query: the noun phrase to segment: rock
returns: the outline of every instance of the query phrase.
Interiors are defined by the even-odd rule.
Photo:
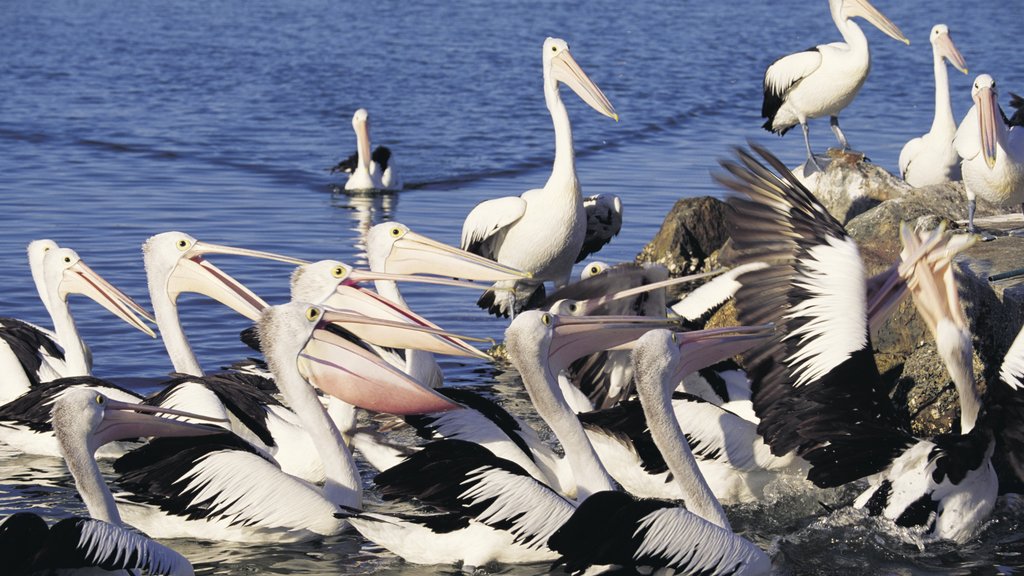
[[[673,206],[656,235],[641,251],[636,258],[637,262],[654,262],[662,264],[668,269],[670,276],[676,277],[710,270],[717,265],[717,253],[728,237],[725,219],[726,204],[712,197],[682,198]],[[677,290],[669,293],[670,300],[678,294]]]
[[[880,167],[865,160],[862,155],[829,149],[830,159],[823,172],[814,171],[808,172],[806,163],[793,172],[802,182],[823,204],[836,219],[845,224],[858,215],[872,208],[881,202],[902,196],[913,189],[909,185]]]

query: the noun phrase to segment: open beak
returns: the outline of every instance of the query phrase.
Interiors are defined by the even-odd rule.
[[[598,112],[617,121],[619,117],[608,99],[592,80],[582,70],[569,51],[566,50],[555,56],[551,63],[553,78],[557,81],[564,83],[574,91],[581,99]]]
[[[600,316],[580,317],[549,314],[544,314],[553,325],[552,333],[548,354],[548,366],[556,372],[567,367],[576,359],[599,351],[631,347],[635,340],[651,329],[666,328],[673,326],[674,322],[664,318],[653,318],[634,316]]]
[[[326,311],[319,325],[312,333],[297,361],[300,372],[309,382],[324,392],[350,404],[369,410],[401,415],[429,413],[460,409],[459,405],[419,383],[352,341],[327,330],[325,324],[331,315]]]
[[[774,324],[765,324],[756,326],[739,326],[674,333],[673,339],[679,347],[681,359],[674,375],[676,384],[689,374],[742,353],[774,334]]]
[[[113,441],[147,437],[201,436],[224,433],[225,429],[221,427],[202,424],[198,424],[160,417],[161,414],[217,423],[226,423],[226,420],[213,418],[192,413],[155,406],[127,403],[106,399],[103,419],[93,436],[98,443],[97,447]]]
[[[273,253],[196,241],[186,254],[183,254],[168,280],[168,292],[172,300],[176,300],[180,293],[191,292],[202,294],[214,299],[253,321],[258,321],[263,310],[268,306],[266,302],[242,284],[204,258],[205,254],[219,254],[243,256],[277,261],[295,265],[309,264],[307,261]]]
[[[403,236],[395,241],[386,260],[387,266],[385,272],[393,274],[434,274],[448,277],[491,282],[529,278],[531,274],[498,263],[494,261],[445,244],[408,230]]]
[[[458,335],[444,330],[406,308],[401,307],[371,292],[353,288],[340,286],[337,292],[324,302],[324,321],[338,325],[362,340],[379,346],[420,350],[447,355],[477,357],[483,359],[491,359],[487,355],[468,344],[465,340],[494,343],[492,339]],[[356,303],[357,308],[334,305]]]
[[[936,40],[936,46],[939,54],[947,60],[952,65],[966,75],[968,72],[966,62],[952,40],[951,36],[947,33],[940,33]]]
[[[982,149],[986,162],[990,169],[994,167],[997,157],[997,122],[1001,121],[998,117],[997,111],[996,94],[990,87],[982,87],[977,90],[973,98],[978,110]]]
[[[910,41],[906,38],[899,28],[880,12],[867,0],[847,0],[844,4],[844,11],[846,16],[850,18],[859,16],[862,17],[884,33],[892,38],[903,42],[909,45]]]
[[[128,296],[101,277],[81,260],[77,262],[63,271],[63,277],[59,286],[59,295],[63,300],[70,293],[82,294],[92,299],[109,311],[130,325],[154,338],[155,332],[145,323],[143,319],[156,323],[152,315]]]

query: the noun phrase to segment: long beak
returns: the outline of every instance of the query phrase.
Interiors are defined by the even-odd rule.
[[[617,121],[619,117],[611,103],[599,88],[583,71],[573,57],[568,51],[563,51],[552,60],[551,66],[554,79],[563,83],[570,87],[581,99],[598,112]]]
[[[909,46],[910,42],[905,36],[898,27],[880,12],[867,0],[847,0],[845,4],[845,14],[850,18],[858,16],[862,17],[884,33],[892,38],[903,42]]]
[[[269,306],[266,302],[242,284],[199,255],[195,255],[190,258],[182,258],[173,270],[167,283],[168,293],[174,301],[180,293],[191,292],[205,295],[225,305],[254,322],[260,319],[262,311]]]
[[[679,347],[681,358],[674,376],[675,382],[696,371],[744,352],[772,335],[775,328],[773,323],[755,326],[739,326],[675,333],[673,338]]]
[[[394,274],[432,274],[474,280],[493,282],[529,278],[531,274],[498,263],[494,261],[445,244],[408,230],[401,238],[394,242],[387,260],[387,272]]]
[[[997,157],[997,125],[998,121],[996,95],[989,87],[983,87],[975,92],[974,101],[978,111],[982,149],[986,162],[990,169],[994,167]]]
[[[218,254],[244,256],[281,262],[297,266],[311,263],[306,260],[264,251],[254,250],[229,246],[210,243],[200,241],[196,241],[190,250],[189,255],[197,255]]]
[[[920,254],[918,258],[900,267],[900,273],[906,280],[908,289],[914,298],[916,306],[934,336],[938,337],[938,327],[943,319],[950,321],[959,329],[966,329],[968,324],[961,308],[956,283],[951,264],[954,257],[977,240],[971,235],[959,235],[955,238],[940,227],[926,237],[919,237],[904,223],[901,227],[901,236],[905,253]]]
[[[142,320],[144,319],[155,324],[155,320],[152,315],[124,293],[108,282],[80,260],[65,270],[59,289],[62,300],[70,293],[77,293],[87,296],[130,325],[154,338],[156,333]]]
[[[319,389],[348,403],[369,410],[402,415],[439,412],[457,409],[461,406],[417,382],[402,372],[392,367],[375,355],[343,337],[318,327],[313,332],[298,359],[299,370],[308,381]]]
[[[941,57],[945,57],[949,62],[952,65],[966,75],[968,72],[966,62],[952,40],[951,36],[947,33],[940,33],[936,40],[936,48]]]
[[[161,437],[186,436],[198,436],[224,433],[225,429],[221,427],[187,422],[157,416],[162,414],[224,424],[225,420],[213,418],[192,413],[149,405],[127,403],[106,399],[103,419],[96,431],[94,437],[99,446],[113,441],[152,436]]]
[[[488,286],[468,281],[459,280],[452,278],[445,278],[433,276],[427,276],[416,274],[401,274],[354,269],[352,269],[349,274],[347,280],[351,283],[365,283],[379,280],[409,282],[458,287],[472,289],[486,289]]]
[[[324,302],[324,321],[337,324],[361,339],[380,346],[421,350],[440,354],[491,359],[488,355],[468,344],[465,340],[494,343],[492,339],[458,335],[444,330],[406,308],[400,306],[370,291],[351,287],[339,286],[338,291]]]
[[[593,314],[595,310],[609,303],[655,290],[720,274],[727,269],[722,269],[715,271],[668,279],[636,287],[599,297],[576,302],[576,307],[572,314],[576,315],[588,315]]]
[[[553,371],[562,370],[579,358],[599,351],[631,347],[633,342],[649,330],[674,326],[674,322],[664,318],[652,318],[633,316],[600,316],[582,317],[549,315],[555,323],[552,334],[548,352],[548,364]]]

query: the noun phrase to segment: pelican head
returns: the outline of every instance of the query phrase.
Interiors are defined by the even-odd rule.
[[[955,45],[950,35],[948,27],[944,24],[936,24],[932,29],[930,35],[930,41],[936,54],[943,58],[964,74],[968,73],[965,60]]]
[[[867,0],[830,0],[830,9],[834,19],[837,23],[857,17],[861,17],[892,38],[903,42],[909,46],[910,42],[896,25],[887,18]]]
[[[347,403],[371,410],[396,414],[428,413],[456,409],[461,407],[420,384],[402,372],[392,367],[367,349],[355,338],[343,336],[330,326],[345,328],[356,322],[372,323],[390,328],[399,347],[410,348],[416,343],[414,333],[423,329],[399,325],[353,314],[347,314],[300,302],[291,302],[267,309],[257,326],[263,349],[269,365],[279,378],[296,372],[309,383]]]
[[[77,446],[84,438],[89,455],[105,444],[113,441],[152,436],[168,437],[173,436],[198,436],[224,433],[224,428],[180,421],[159,416],[162,414],[212,422],[223,422],[218,419],[161,407],[115,401],[91,388],[70,388],[55,401],[52,413],[53,427],[66,457],[69,453],[68,449],[73,443]]]
[[[393,222],[379,224],[370,229],[366,236],[367,254],[373,271],[394,274],[434,274],[450,277],[492,282],[528,278],[529,274],[468,252],[442,243],[412,231],[405,225]]]
[[[612,105],[600,89],[583,71],[570,53],[568,43],[564,40],[550,37],[545,40],[543,47],[543,56],[544,76],[546,83],[554,85],[560,82],[571,88],[581,99],[598,112],[613,119],[618,121],[618,116]]]
[[[42,301],[48,312],[52,312],[50,309],[50,304],[45,282],[42,264],[44,255],[50,250],[58,248],[58,244],[54,241],[49,239],[40,239],[30,242],[27,248],[27,255],[29,262],[30,270],[38,293]]]
[[[972,98],[977,109],[980,131],[981,147],[987,164],[990,169],[994,167],[996,162],[999,133],[998,124],[1001,120],[998,116],[998,105],[997,101],[998,95],[995,81],[989,74],[980,74],[975,80],[972,89]]]
[[[53,289],[54,293],[49,293],[47,297],[66,302],[68,295],[74,293],[87,296],[130,325],[154,338],[156,334],[142,319],[155,323],[154,317],[131,298],[108,282],[84,263],[73,249],[55,247],[44,251],[42,261],[42,269],[45,285]]]
[[[585,280],[589,278],[597,275],[607,270],[610,266],[606,263],[602,261],[593,261],[584,267],[583,271],[581,273],[581,280]]]
[[[393,302],[357,284],[368,279],[419,279],[402,275],[386,275],[356,270],[338,261],[324,260],[297,268],[292,276],[291,293],[293,301],[317,303],[333,309],[350,311],[381,320],[437,329],[437,326],[400,303]],[[414,348],[442,354],[490,359],[485,353],[470,345],[462,339],[436,335],[420,334],[421,339]],[[358,337],[376,344],[375,336],[382,327],[369,323],[358,323],[346,328]],[[457,281],[438,279],[443,284],[457,283]],[[393,343],[380,344],[393,346]]]
[[[209,262],[203,257],[208,254],[229,254],[274,260],[295,265],[305,265],[306,261],[272,253],[202,242],[183,232],[172,231],[151,236],[142,246],[151,300],[155,306],[158,301],[176,302],[179,295],[184,292],[200,293],[216,300],[255,322],[267,304],[253,292]]]

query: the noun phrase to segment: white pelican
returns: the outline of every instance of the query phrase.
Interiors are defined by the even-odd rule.
[[[378,475],[375,481],[386,499],[412,497],[450,513],[440,517],[391,516],[369,512],[350,511],[351,523],[365,536],[411,562],[426,564],[463,563],[463,569],[492,562],[517,563],[553,560],[558,555],[548,547],[548,538],[574,514],[577,504],[614,489],[614,485],[601,463],[597,459],[578,422],[562,400],[552,374],[566,365],[577,355],[602,347],[626,344],[654,325],[650,320],[621,317],[577,318],[530,311],[516,317],[506,334],[511,353],[523,371],[522,376],[536,407],[562,444],[578,485],[572,501],[530,477],[522,468],[470,442],[447,440],[432,444],[396,467]],[[694,523],[726,523],[717,502],[691,495]],[[697,520],[696,515],[715,515],[715,520]]]
[[[282,392],[312,438],[316,453],[302,455],[307,458],[319,456],[327,475],[322,487],[283,473],[271,459],[231,434],[189,442],[155,441],[115,461],[114,470],[122,474],[117,484],[126,494],[119,504],[122,514],[132,524],[158,537],[183,537],[248,542],[301,541],[339,533],[348,523],[333,516],[344,507],[360,507],[362,499],[360,476],[337,428],[327,415],[310,383],[350,404],[373,410],[395,413],[442,411],[459,407],[408,378],[403,372],[393,369],[351,337],[342,337],[327,328],[340,322],[342,329],[353,322],[368,322],[389,326],[391,331],[378,333],[377,343],[410,348],[424,341],[421,335],[434,336],[440,331],[372,319],[295,302],[267,309],[259,323],[260,340],[269,365]]]
[[[716,176],[722,184],[748,197],[730,199],[736,219],[733,238],[738,254],[772,262],[771,267],[742,276],[736,299],[740,322],[771,321],[776,323],[776,336],[747,356],[748,371],[755,382],[754,404],[761,421],[759,430],[777,454],[796,449],[812,466],[807,478],[823,488],[869,477],[870,487],[854,504],[893,521],[898,526],[916,529],[925,539],[968,540],[993,509],[998,487],[991,456],[997,440],[1017,450],[1007,458],[1018,458],[1019,450],[1012,439],[1020,436],[1018,416],[1024,405],[1012,382],[989,384],[985,410],[981,410],[971,365],[971,338],[959,303],[951,260],[973,240],[967,236],[953,237],[940,228],[920,238],[906,227],[901,232],[905,246],[898,272],[905,279],[918,309],[930,329],[961,398],[961,432],[921,441],[911,436],[892,403],[873,358],[867,311],[873,307],[862,280],[863,268],[855,243],[782,163],[762,148],[754,148],[780,175],[774,175],[750,155],[740,150],[742,165],[722,162],[732,177]],[[1020,364],[1020,358],[1010,354],[1003,365]]]
[[[567,112],[559,94],[558,82],[566,84],[589,105],[602,114],[617,120],[618,116],[611,104],[597,86],[584,73],[570,53],[568,45],[563,39],[547,38],[542,49],[545,100],[553,122],[555,134],[555,157],[552,172],[544,188],[530,190],[518,197],[506,197],[482,202],[471,211],[462,227],[461,248],[532,274],[532,280],[499,282],[481,296],[478,304],[495,315],[508,316],[522,309],[547,280],[553,281],[557,289],[568,282],[573,264],[580,259],[587,228],[587,218],[576,174],[571,126]]]
[[[903,179],[912,186],[919,187],[960,179],[960,159],[953,142],[956,132],[956,122],[951,108],[946,61],[965,74],[967,70],[965,61],[953,42],[946,24],[937,24],[932,28],[930,36],[933,52],[933,63],[935,79],[935,115],[929,132],[906,143],[901,151],[898,164]]]
[[[153,575],[190,576],[194,573],[188,560],[173,550],[125,526],[121,520],[111,492],[104,482],[93,454],[105,443],[144,436],[193,436],[217,433],[219,428],[196,425],[155,416],[160,413],[203,419],[193,414],[118,402],[92,390],[73,389],[60,398],[53,406],[53,419],[63,456],[91,517],[72,517],[60,521],[48,529],[41,517],[31,513],[17,513],[0,522],[0,548],[5,551],[5,571],[16,574],[56,573],[93,575],[135,573],[140,570]]]
[[[688,373],[704,362],[697,360],[690,366],[689,350],[682,351],[678,335],[667,330],[652,330],[638,339],[633,352],[636,387],[657,450],[662,454],[682,493],[686,508],[673,501],[639,500],[618,491],[597,494],[583,502],[572,516],[549,540],[550,547],[561,554],[554,566],[564,565],[569,574],[581,574],[592,566],[612,565],[631,572],[643,573],[666,570],[676,573],[723,574],[768,574],[771,570],[770,558],[754,544],[735,534],[698,468],[687,437],[680,428],[670,398],[681,373]],[[710,517],[696,514],[695,510],[710,511]]]
[[[403,183],[396,166],[390,149],[379,145],[372,153],[369,132],[369,119],[367,109],[359,108],[353,115],[352,124],[357,140],[357,152],[332,168],[331,172],[342,172],[348,174],[348,180],[345,185],[345,190],[350,191],[381,190],[394,191],[402,190]]]
[[[997,101],[998,95],[994,79],[986,73],[975,78],[972,90],[972,98],[975,104],[967,113],[957,131],[955,142],[957,152],[963,159],[961,166],[964,183],[968,199],[968,227],[970,232],[975,232],[973,221],[977,196],[997,205],[1021,205],[1024,201],[1024,129],[1018,126],[1007,126]]]
[[[7,403],[39,383],[61,377],[89,375],[91,371],[91,356],[80,337],[68,305],[67,297],[71,294],[81,294],[87,296],[130,325],[152,337],[156,336],[140,317],[151,320],[152,316],[133,300],[97,274],[72,249],[61,249],[51,241],[39,241],[29,244],[29,257],[37,290],[53,321],[55,330],[51,333],[33,325],[11,318],[0,318],[0,370],[5,376],[0,382],[0,404]]]
[[[849,148],[848,141],[839,127],[838,114],[850,104],[867,78],[870,67],[870,57],[867,39],[861,29],[851,18],[862,17],[889,36],[909,44],[909,41],[895,25],[866,0],[829,0],[831,16],[844,41],[821,45],[782,57],[769,66],[764,75],[764,96],[761,115],[768,120],[762,125],[765,129],[783,135],[794,125],[801,124],[809,161],[821,170],[810,146],[807,120],[829,115],[832,129],[844,152]]]

